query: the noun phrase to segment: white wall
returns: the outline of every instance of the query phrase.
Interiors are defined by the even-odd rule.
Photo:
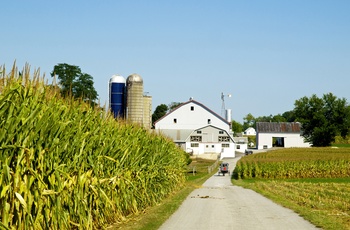
[[[186,149],[188,150],[192,149],[193,153],[193,156],[198,155],[200,155],[208,153],[212,154],[213,153],[220,154],[221,158],[226,157],[235,157],[235,145],[234,143],[230,143],[230,147],[228,148],[222,148],[221,143],[199,143],[199,146],[197,147],[191,147],[191,143],[187,141],[186,145]]]
[[[230,128],[230,124],[226,122],[223,118],[220,119],[217,114],[209,111],[198,104],[194,102],[190,102],[183,105],[177,109],[173,111],[164,117],[155,124],[155,129],[190,129],[194,130],[202,127],[208,125],[212,125],[221,129],[225,130],[229,132]],[[177,119],[175,124],[174,119]],[[193,110],[190,108],[193,107]],[[210,120],[210,123],[207,121]]]
[[[304,139],[303,137],[299,135],[300,136],[291,136],[287,138],[284,138],[284,141],[285,147],[309,147],[311,146],[309,142],[304,143]]]
[[[257,136],[257,145],[258,149],[263,149],[265,145],[268,148],[272,148],[272,141],[273,137],[283,137],[284,139],[284,147],[310,147],[310,143],[304,143],[304,138],[299,134],[279,133],[259,133]]]
[[[230,144],[230,148],[225,148],[221,149],[223,150],[220,155],[220,160],[222,160],[224,158],[234,158],[235,156],[235,152],[234,147],[232,148]]]
[[[242,152],[243,154],[248,147],[247,143],[242,144],[236,143],[236,151],[238,152]],[[239,150],[238,148],[239,145]]]

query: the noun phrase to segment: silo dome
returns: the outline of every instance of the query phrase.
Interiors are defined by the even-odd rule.
[[[126,83],[126,82],[125,78],[119,75],[113,75],[110,79],[110,83]]]
[[[127,79],[127,82],[136,82],[143,83],[143,80],[140,75],[139,75],[135,73],[130,75],[129,75]]]

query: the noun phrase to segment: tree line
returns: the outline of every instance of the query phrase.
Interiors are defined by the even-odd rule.
[[[310,97],[305,96],[295,101],[293,110],[284,112],[284,113],[275,115],[255,117],[250,113],[244,117],[244,121],[243,124],[232,120],[232,130],[237,133],[241,132],[249,127],[256,128],[256,122],[300,122],[301,126],[302,136],[315,147],[330,146],[332,142],[334,142],[336,136],[340,136],[344,138],[348,137],[350,129],[350,107],[345,98],[338,98],[330,92],[320,97],[314,94]]]
[[[334,141],[336,136],[340,136],[344,138],[348,138],[350,127],[350,106],[345,98],[338,98],[330,92],[320,97],[314,94],[310,97],[305,96],[295,101],[293,110],[285,112],[281,114],[265,116],[255,117],[250,113],[243,118],[243,124],[236,121],[232,120],[231,124],[233,133],[240,133],[250,127],[256,128],[256,122],[300,122],[302,131],[301,135],[314,146],[330,146]],[[61,95],[65,97],[69,97],[78,98],[95,106],[98,94],[94,87],[93,77],[87,73],[83,73],[78,66],[63,63],[55,65],[51,74],[52,77],[57,77],[58,81],[58,85]],[[173,109],[183,103],[173,102],[168,105],[162,104],[157,106],[152,116],[152,124]]]

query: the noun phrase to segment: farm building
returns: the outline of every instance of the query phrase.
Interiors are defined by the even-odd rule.
[[[236,151],[239,152],[245,152],[245,151],[248,147],[248,138],[246,137],[233,137],[236,147]]]
[[[301,135],[301,124],[297,122],[256,122],[256,130],[257,134],[256,139],[258,149],[266,149],[274,147],[311,147],[310,143],[304,141],[304,139]]]
[[[154,126],[156,130],[169,137],[182,148],[188,152],[192,153],[193,155],[216,154],[221,158],[226,157],[235,157],[235,144],[231,132],[231,123],[227,121],[223,118],[202,104],[192,99],[180,105],[155,122]]]
[[[254,135],[255,137],[256,134],[256,130],[252,127],[247,128],[244,132],[243,135]]]

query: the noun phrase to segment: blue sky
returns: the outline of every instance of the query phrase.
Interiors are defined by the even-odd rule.
[[[179,0],[175,1],[121,1],[115,0],[93,1],[89,0],[81,1],[46,1],[42,0],[20,1],[4,1],[1,12],[0,63],[10,70],[15,60],[20,70],[28,62],[33,70],[39,68],[46,78],[51,79],[50,72],[57,63],[66,63],[79,66],[84,73],[88,73],[94,78],[95,86],[102,104],[108,103],[108,81],[112,75],[119,74],[125,77],[133,73],[139,74],[144,80],[144,91],[153,97],[153,110],[159,105],[174,102],[187,102],[191,96],[220,115],[222,106],[221,93],[232,94],[231,98],[225,97],[225,106],[232,110],[232,119],[243,123],[243,117],[250,113],[255,117],[279,114],[293,109],[295,100],[314,94],[320,96],[331,91],[336,97],[350,99],[350,0],[277,0],[243,1],[234,0],[210,1]]]

